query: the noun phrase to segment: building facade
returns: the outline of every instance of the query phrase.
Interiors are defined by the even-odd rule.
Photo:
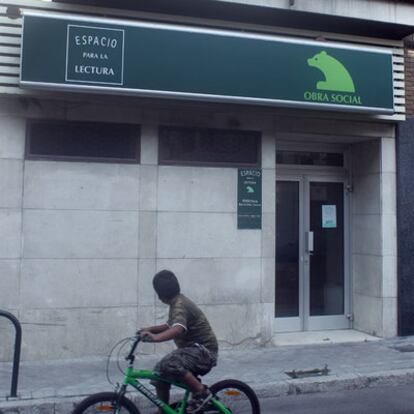
[[[404,60],[403,38],[412,32],[407,15],[414,10],[409,4],[386,1],[345,3],[338,1],[200,1],[196,8],[183,0],[171,8],[168,2],[157,1],[139,9],[126,2],[48,2],[28,0],[11,0],[0,6],[0,226],[2,237],[0,245],[0,307],[14,312],[23,324],[23,355],[24,359],[67,358],[106,354],[117,340],[134,332],[138,327],[165,322],[166,309],[155,296],[151,284],[153,273],[166,267],[176,272],[184,292],[203,308],[214,327],[222,347],[273,346],[279,333],[349,328],[385,338],[398,333],[396,169],[396,125],[405,119]],[[1,322],[2,337],[10,344],[0,348],[0,358],[10,359],[13,330]],[[164,345],[147,345],[149,351],[166,349]],[[370,21],[356,18],[368,9]],[[309,83],[296,95],[299,82]]]

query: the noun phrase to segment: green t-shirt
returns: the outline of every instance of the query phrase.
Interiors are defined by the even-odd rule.
[[[218,345],[216,337],[206,317],[199,307],[181,293],[175,297],[170,305],[168,324],[171,328],[178,325],[185,329],[185,332],[178,337],[174,339],[175,345],[179,348],[191,346],[197,343],[204,346],[209,350],[216,353],[218,350]]]

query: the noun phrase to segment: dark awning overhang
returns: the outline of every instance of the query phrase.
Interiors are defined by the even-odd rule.
[[[246,23],[252,23],[271,26],[288,27],[288,28],[328,32],[395,40],[400,40],[414,33],[414,25],[407,25],[362,19],[299,11],[251,5],[222,2],[215,0],[106,0],[53,0],[58,3],[78,4],[91,6],[132,10],[165,14],[170,14],[208,19],[214,19]]]

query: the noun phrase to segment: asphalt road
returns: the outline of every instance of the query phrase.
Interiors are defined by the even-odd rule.
[[[270,399],[261,400],[261,414],[287,414],[291,413],[298,414],[400,414],[414,414],[414,384],[409,386],[399,386],[383,388],[379,387],[368,389],[329,393],[322,393],[281,397]]]

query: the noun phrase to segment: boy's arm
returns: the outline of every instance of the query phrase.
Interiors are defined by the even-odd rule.
[[[146,331],[143,336],[149,338],[151,342],[162,342],[170,340],[175,338],[181,335],[185,331],[184,327],[180,326],[181,325],[176,325],[170,328],[167,324],[167,329],[157,334],[155,333]]]
[[[164,325],[151,326],[151,327],[142,328],[138,331],[143,332],[149,332],[154,334],[158,334],[167,330],[170,327],[166,324],[162,324]]]

